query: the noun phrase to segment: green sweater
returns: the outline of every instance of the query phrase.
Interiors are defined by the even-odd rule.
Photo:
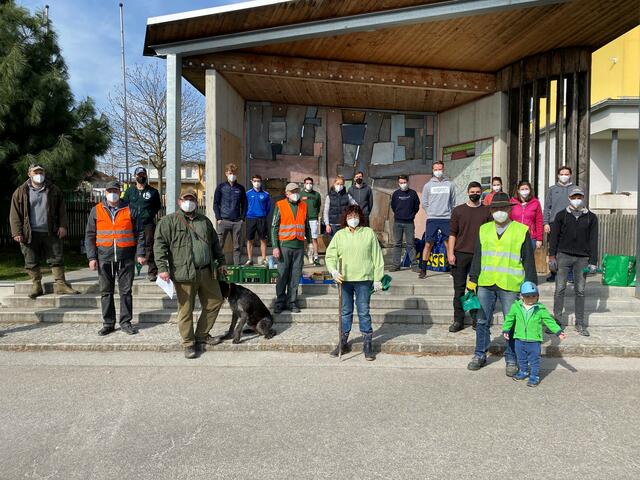
[[[306,190],[301,193],[301,199],[305,201],[307,205],[307,218],[310,220],[316,220],[320,218],[321,212],[321,194],[314,190],[307,192]]]
[[[503,326],[503,333],[507,333],[515,326],[513,337],[520,340],[532,342],[543,342],[543,331],[542,324],[544,323],[550,331],[557,335],[563,330],[549,313],[545,306],[540,303],[536,303],[533,308],[528,311],[525,309],[522,300],[515,301],[505,319]]]
[[[380,281],[384,274],[384,261],[382,251],[375,233],[370,227],[358,227],[352,232],[348,227],[340,230],[335,234],[326,251],[325,260],[327,268],[330,272],[338,270],[338,258],[342,259],[342,266],[341,271],[345,281]]]
[[[273,215],[271,233],[272,247],[275,248],[282,248],[281,247],[297,249],[304,248],[305,242],[297,239],[284,241],[281,242],[278,237],[281,216],[280,214],[280,210],[277,203]],[[305,220],[305,237],[309,242],[311,238],[311,234],[307,215],[307,220]],[[291,206],[294,217],[297,215],[298,204],[288,203]]]

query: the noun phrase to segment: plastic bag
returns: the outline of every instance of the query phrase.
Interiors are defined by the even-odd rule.
[[[460,297],[460,299],[464,312],[471,312],[474,310],[479,310],[481,307],[481,305],[477,295],[470,291],[468,291],[464,296]]]
[[[419,256],[422,265],[426,265],[426,269],[428,270],[440,272],[447,272],[450,268],[447,259],[446,247],[444,241],[446,239],[439,228],[436,233],[436,237],[429,257],[426,261],[427,264],[423,263],[422,254],[423,249],[426,242],[426,231],[420,243],[421,245]]]
[[[605,254],[603,260],[603,272],[602,281],[604,285],[615,286],[621,286],[626,287],[635,285],[636,259],[634,256],[610,255]]]

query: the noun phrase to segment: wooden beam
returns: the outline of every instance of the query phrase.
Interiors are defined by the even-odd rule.
[[[184,59],[183,66],[185,70],[214,69],[223,74],[230,73],[259,76],[271,78],[280,78],[375,86],[383,86],[404,89],[431,90],[469,93],[488,94],[496,91],[496,75],[487,73],[458,71],[429,68],[415,68],[399,66],[345,62],[327,61],[290,57],[251,54],[238,52],[239,53],[225,53],[191,57]]]

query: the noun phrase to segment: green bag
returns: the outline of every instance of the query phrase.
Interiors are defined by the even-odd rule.
[[[479,310],[481,307],[481,305],[477,295],[470,291],[468,291],[465,295],[460,298],[461,303],[464,311],[466,312],[470,312],[474,310]]]
[[[603,272],[602,281],[604,285],[615,286],[621,286],[625,287],[630,286],[635,286],[636,262],[636,258],[633,256],[615,255],[609,255],[605,254],[603,260]]]

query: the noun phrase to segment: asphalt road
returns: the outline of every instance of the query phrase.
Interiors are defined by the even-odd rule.
[[[339,364],[325,355],[262,353],[209,353],[195,361],[187,361],[175,353],[0,353],[0,478],[5,479],[352,479],[426,479],[507,478],[530,479],[635,479],[640,477],[640,359],[578,358],[544,359],[544,381],[535,389],[506,378],[501,360],[476,373],[465,370],[467,357],[413,357],[382,355],[371,365],[358,354]]]

